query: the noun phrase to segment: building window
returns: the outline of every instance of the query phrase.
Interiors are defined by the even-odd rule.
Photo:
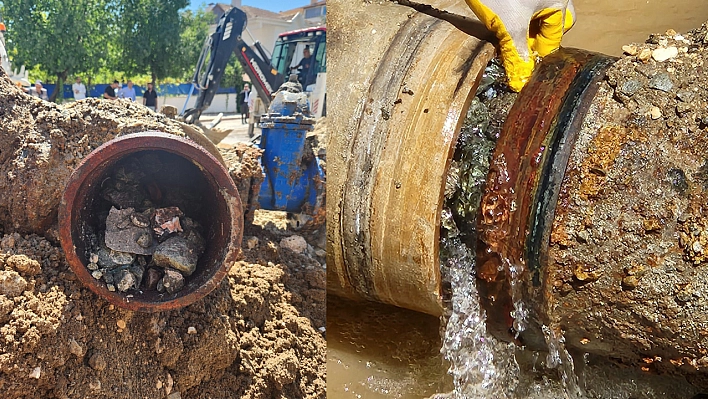
[[[324,5],[319,7],[315,7],[306,9],[305,12],[305,19],[319,18],[320,17],[325,15],[325,9]]]

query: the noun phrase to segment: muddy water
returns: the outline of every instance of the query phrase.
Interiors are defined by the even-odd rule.
[[[427,397],[437,392],[449,392],[452,388],[452,379],[445,374],[448,366],[439,354],[441,343],[438,320],[431,317],[387,306],[354,303],[333,298],[328,302],[328,389],[328,398],[416,398]],[[708,20],[708,3],[704,0],[679,0],[670,2],[663,0],[574,0],[579,22],[564,38],[564,46],[582,48],[615,55],[621,54],[621,45],[633,42],[643,42],[650,33],[663,32],[670,28],[678,32],[685,32]]]

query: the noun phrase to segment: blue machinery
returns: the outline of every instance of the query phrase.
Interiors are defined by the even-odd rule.
[[[313,218],[313,222],[324,221],[324,186],[325,178],[317,157],[306,143],[307,132],[313,130],[315,119],[308,116],[309,110],[306,93],[300,92],[300,84],[287,82],[280,89],[271,103],[267,114],[261,118],[261,137],[260,146],[263,150],[262,163],[265,175],[259,194],[259,204],[262,209],[278,210],[309,215]]]

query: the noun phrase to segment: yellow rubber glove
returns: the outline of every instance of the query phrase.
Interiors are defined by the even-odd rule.
[[[468,5],[486,27],[496,35],[499,40],[499,44],[502,61],[506,71],[511,89],[517,92],[521,90],[530,77],[534,69],[536,56],[544,57],[559,48],[563,34],[572,27],[575,21],[575,14],[572,0],[466,0]]]

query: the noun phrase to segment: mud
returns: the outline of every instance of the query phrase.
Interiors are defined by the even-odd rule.
[[[149,129],[182,135],[180,124],[134,104],[90,99],[62,107],[35,99],[16,91],[3,75],[0,86],[0,221],[4,234],[0,242],[0,390],[3,398],[158,398],[179,392],[182,398],[285,397],[325,397],[325,271],[314,249],[324,247],[322,231],[305,236],[314,250],[300,254],[278,246],[281,238],[294,234],[278,222],[285,217],[265,212],[255,214],[254,224],[246,227],[244,235],[258,240],[243,241],[243,260],[234,263],[221,285],[206,298],[181,310],[152,314],[135,313],[114,307],[82,286],[71,271],[55,238],[56,210],[63,185],[75,165],[93,149],[115,136]],[[230,170],[238,169],[235,157],[227,161]]]

